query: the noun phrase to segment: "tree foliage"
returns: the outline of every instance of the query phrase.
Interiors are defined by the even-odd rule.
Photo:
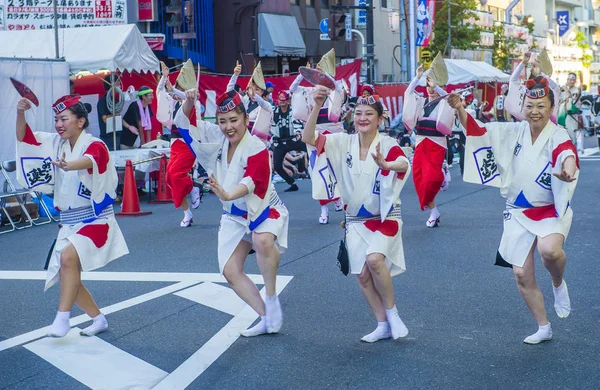
[[[588,44],[586,36],[580,31],[576,31],[573,40],[578,48],[581,48],[583,52],[582,61],[583,64],[586,68],[590,66],[593,59],[593,55],[589,54],[590,45]]]
[[[444,49],[448,49],[445,54],[449,56],[451,48],[466,50],[473,50],[479,48],[480,34],[481,29],[476,26],[466,24],[464,21],[472,17],[471,11],[477,10],[477,0],[451,0],[450,11],[450,39],[451,47],[446,48],[448,39],[448,0],[437,0],[436,5],[434,32],[434,37],[430,44],[430,48],[434,54],[439,51],[444,53]]]

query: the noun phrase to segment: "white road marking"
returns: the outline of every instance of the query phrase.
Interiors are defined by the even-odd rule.
[[[184,389],[192,383],[197,378],[220,356],[240,337],[240,331],[248,328],[258,317],[256,313],[253,309],[246,305],[241,311],[236,314],[232,320],[208,341],[197,351],[174,371],[170,374],[157,385],[153,390],[167,389],[171,390],[180,389]],[[293,277],[289,276],[277,276],[277,294],[280,294]],[[264,287],[260,294],[264,296]]]
[[[210,282],[206,282],[180,291],[174,294],[231,315],[236,315],[246,304],[231,288],[223,286]]]
[[[186,281],[167,286],[157,290],[102,308],[101,311],[106,315],[137,305],[162,296],[172,293],[190,286],[197,283],[197,281]],[[0,342],[0,352],[6,349],[26,343],[45,336],[48,331],[50,326],[46,326],[12,338]],[[84,314],[70,319],[71,326],[76,326],[90,320],[90,317],[86,314]]]
[[[97,337],[83,337],[79,335],[80,328],[74,327],[65,338],[44,338],[23,346],[76,380],[93,389],[150,389],[166,377],[168,373],[112,345]]]
[[[188,281],[222,283],[227,283],[226,279],[220,274],[216,273],[179,273],[157,272],[82,272],[81,276],[83,281],[128,281],[151,282],[179,282]],[[0,271],[0,280],[4,279],[9,280],[46,280],[46,271]],[[261,275],[253,274],[248,274],[248,277],[256,284],[264,284],[263,279]]]

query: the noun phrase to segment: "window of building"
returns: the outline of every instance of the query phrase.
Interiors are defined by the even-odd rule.
[[[388,7],[388,5],[389,1],[387,0],[381,0],[381,8],[383,9],[387,9]]]
[[[294,5],[298,5],[299,7],[300,3],[300,0],[290,0],[290,4]]]
[[[306,0],[306,6],[309,7],[314,7],[315,5],[315,0]]]
[[[329,0],[321,0],[321,9],[328,9],[329,7]]]

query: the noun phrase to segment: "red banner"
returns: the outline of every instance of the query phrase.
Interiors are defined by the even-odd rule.
[[[154,9],[153,0],[138,0],[138,21],[155,21]]]

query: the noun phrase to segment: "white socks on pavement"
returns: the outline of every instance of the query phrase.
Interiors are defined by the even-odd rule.
[[[180,226],[184,228],[190,226],[193,222],[193,215],[191,211],[192,210],[187,209],[189,210],[184,210],[184,217],[180,224]]]
[[[391,309],[386,309],[386,314],[389,325],[390,326],[391,334],[394,340],[403,337],[407,336],[408,332],[408,329],[399,317],[396,305]]]
[[[277,333],[281,329],[283,320],[282,312],[280,303],[277,294],[275,294],[271,297],[267,296],[265,301],[266,311],[267,329],[268,333]]]
[[[80,331],[80,335],[85,336],[94,336],[98,334],[107,330],[108,328],[108,324],[105,317],[102,313],[97,316],[93,318],[93,324]]]
[[[47,334],[48,337],[55,337],[60,338],[65,336],[70,330],[70,311],[62,312],[58,310],[56,316]]]
[[[557,314],[559,318],[565,318],[569,316],[571,309],[571,305],[566,282],[563,280],[560,286],[557,288],[553,286],[553,291],[555,300],[554,307]]]
[[[338,198],[335,202],[335,210],[336,212],[344,210],[343,209],[343,203],[341,198]]]
[[[383,339],[387,339],[392,337],[390,327],[387,321],[385,322],[378,322],[377,328],[372,332],[362,337],[361,341],[372,343]]]
[[[319,223],[322,224],[326,224],[328,223],[329,215],[328,206],[326,205],[322,205],[321,208],[321,214],[319,218]]]
[[[436,227],[437,227],[440,221],[440,214],[436,206],[431,210],[429,218],[426,223],[426,226],[431,228]]]
[[[266,316],[261,316],[261,319],[259,323],[253,327],[246,330],[240,332],[241,336],[246,337],[252,337],[260,335],[265,334],[267,333]]]
[[[552,331],[551,324],[549,323],[539,327],[538,331],[535,334],[531,335],[524,339],[524,343],[529,344],[538,344],[544,341],[548,341],[552,339]]]

